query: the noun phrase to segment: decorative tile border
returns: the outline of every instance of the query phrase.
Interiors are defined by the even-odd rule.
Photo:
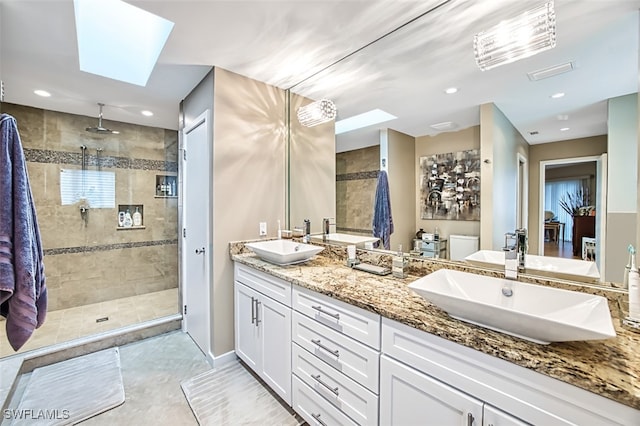
[[[336,181],[360,180],[367,179],[377,179],[379,171],[377,169],[372,171],[367,171],[350,173],[340,174],[336,174]]]
[[[152,170],[174,172],[178,172],[178,163],[173,161],[153,160],[112,156],[100,156],[100,166],[104,168],[132,169],[145,170]],[[82,163],[82,153],[60,151],[24,148],[25,157],[28,162],[43,163],[66,164],[71,164],[80,166]],[[88,166],[98,167],[98,156],[87,153],[85,159]]]
[[[179,243],[177,239],[169,239],[165,240],[146,241],[112,244],[93,246],[85,246],[61,248],[44,249],[44,255],[58,255],[106,251],[131,248],[147,247],[165,245],[170,245]]]

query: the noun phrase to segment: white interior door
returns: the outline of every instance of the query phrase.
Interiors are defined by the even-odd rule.
[[[184,150],[183,161],[183,269],[183,327],[212,363],[213,360],[210,341],[210,271],[212,255],[211,251],[210,214],[211,185],[209,151],[210,128],[209,109],[195,120],[193,125],[183,131]]]

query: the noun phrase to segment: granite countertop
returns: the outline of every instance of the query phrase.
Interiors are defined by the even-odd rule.
[[[552,343],[548,345],[540,345],[454,319],[408,288],[408,284],[420,277],[416,275],[401,279],[389,275],[382,277],[351,269],[333,257],[319,255],[301,265],[279,266],[268,263],[251,254],[232,249],[231,256],[233,260],[252,267],[297,285],[376,313],[415,328],[516,364],[640,410],[640,334],[623,328],[618,318],[613,318],[617,337],[608,340]]]

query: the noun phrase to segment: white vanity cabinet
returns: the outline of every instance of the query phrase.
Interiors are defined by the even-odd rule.
[[[458,425],[479,426],[482,420],[483,408],[483,402],[457,390],[431,377],[405,365],[383,354],[381,358],[380,404],[380,425]]]
[[[285,401],[291,406],[291,284],[243,265],[236,263],[235,270],[234,294],[235,350],[237,355],[251,368]]]
[[[306,289],[293,286],[292,346],[293,366],[293,408],[311,425],[378,425],[379,360],[380,356],[380,316]]]
[[[448,424],[476,426],[483,425],[503,426],[535,424],[548,426],[563,425],[640,425],[640,411],[547,376],[383,317],[382,324],[382,354],[380,377],[380,426],[421,424],[430,425]]]

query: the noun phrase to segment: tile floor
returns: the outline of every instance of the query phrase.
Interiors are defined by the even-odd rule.
[[[84,421],[82,425],[98,426],[131,425],[177,425],[184,426],[197,425],[197,422],[182,391],[180,383],[211,369],[204,355],[187,334],[180,331],[173,331],[119,347],[122,377],[125,391],[125,402],[119,406]],[[8,408],[16,408],[29,378],[29,373],[21,376]],[[10,422],[1,422],[2,426]]]
[[[28,351],[86,336],[178,313],[178,288],[156,292],[71,308],[48,312],[45,322],[40,328],[36,330],[31,338],[17,353],[22,353]],[[4,319],[0,323],[0,357],[16,354],[7,341]],[[98,318],[108,317],[108,321],[96,322]]]

